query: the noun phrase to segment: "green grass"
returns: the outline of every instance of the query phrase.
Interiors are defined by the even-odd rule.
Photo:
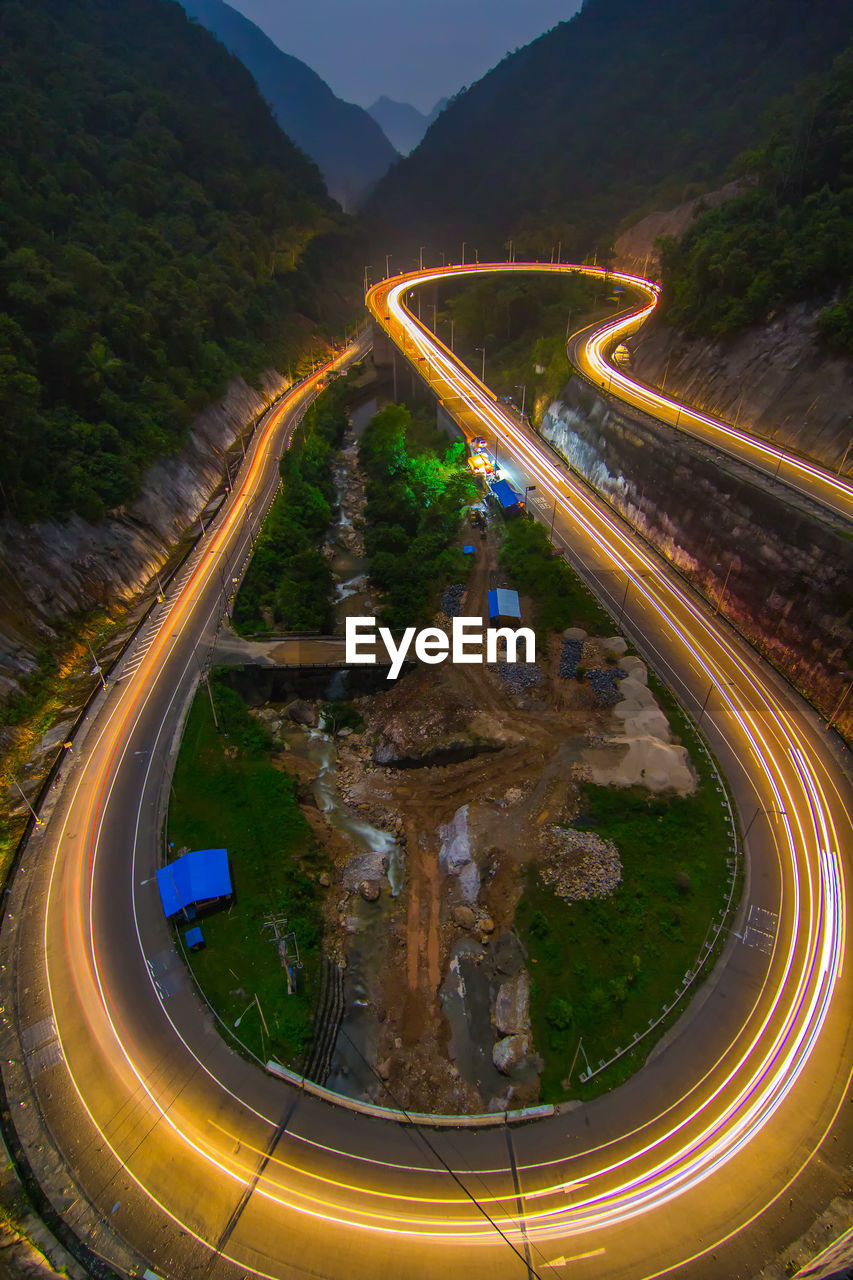
[[[569,1096],[561,1083],[568,1075],[580,1037],[592,1068],[624,1047],[672,1002],[677,987],[698,956],[711,921],[724,903],[728,876],[728,829],[710,765],[695,752],[692,758],[702,783],[693,797],[653,796],[638,788],[622,790],[585,784],[581,794],[581,817],[574,823],[616,843],[623,863],[622,880],[614,896],[604,900],[568,903],[557,897],[531,870],[517,910],[516,925],[530,956],[532,981],[531,1012],[534,1042],[545,1063],[542,1079],[542,1100],[553,1103]],[[590,1097],[613,1087],[639,1068],[661,1031],[657,1031],[586,1086],[578,1084],[583,1060],[576,1062],[570,1096]]]
[[[207,689],[200,688],[189,714],[175,774],[168,832],[175,848],[227,847],[234,889],[233,905],[201,920],[207,948],[187,958],[208,1001],[230,1029],[257,994],[269,1031],[269,1039],[263,1032],[257,1005],[244,1015],[237,1033],[244,1045],[261,1059],[272,1057],[297,1069],[311,1033],[311,1013],[319,975],[321,922],[315,876],[328,865],[298,805],[295,780],[270,764],[267,732],[250,717],[238,693],[211,682],[221,733],[214,726]],[[288,997],[284,971],[269,929],[264,929],[264,917],[271,913],[285,915],[297,938],[302,965],[298,993]]]
[[[553,554],[544,525],[526,518],[512,518],[505,527],[500,553],[500,563],[508,572],[519,591],[533,597],[535,604],[534,625],[541,638],[551,632],[562,631],[569,627],[583,627],[590,635],[613,635],[614,625],[609,616],[593,597],[577,575],[562,558]]]

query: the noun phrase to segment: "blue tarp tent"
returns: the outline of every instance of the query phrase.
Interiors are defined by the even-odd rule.
[[[524,504],[519,492],[505,479],[492,482],[491,490],[503,510],[508,511]]]
[[[521,614],[518,591],[499,588],[488,592],[487,598],[490,623],[499,619],[521,619]]]
[[[170,918],[182,912],[191,919],[199,908],[231,895],[232,889],[226,849],[210,849],[187,853],[173,862],[160,869],[156,873],[158,888],[166,917]]]

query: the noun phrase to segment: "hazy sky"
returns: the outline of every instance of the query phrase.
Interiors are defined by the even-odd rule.
[[[263,29],[281,49],[303,60],[325,79],[339,97],[368,107],[382,94],[428,111],[438,99],[473,83],[511,51],[576,13],[580,0],[227,0],[233,6]]]

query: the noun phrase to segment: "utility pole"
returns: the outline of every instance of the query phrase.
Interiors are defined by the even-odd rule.
[[[44,822],[36,812],[24,793],[17,779],[11,774],[14,785],[15,785],[31,814],[37,827],[44,827]]]

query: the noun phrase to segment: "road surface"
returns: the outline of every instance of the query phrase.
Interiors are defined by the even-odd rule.
[[[487,392],[405,315],[391,284],[370,297],[400,347],[423,349],[445,398],[455,398],[486,435],[499,431],[518,475],[554,504],[554,531],[578,567],[624,608],[625,622],[707,733],[732,786],[747,834],[748,872],[743,907],[716,970],[650,1063],[620,1090],[528,1125],[434,1130],[347,1112],[271,1076],[230,1050],[175,954],[153,882],[165,796],[181,719],[203,666],[230,582],[246,558],[247,521],[257,520],[277,481],[276,458],[311,387],[288,399],[262,431],[223,511],[134,657],[91,715],[68,781],[17,873],[0,939],[4,1000],[3,1079],[15,1131],[51,1202],[91,1249],[131,1275],[146,1265],[163,1278],[316,1277],[333,1280],[448,1276],[621,1278],[750,1276],[847,1184],[850,1149],[851,984],[847,928],[851,790],[830,734],[765,666],[634,541],[525,430],[502,415]]]

